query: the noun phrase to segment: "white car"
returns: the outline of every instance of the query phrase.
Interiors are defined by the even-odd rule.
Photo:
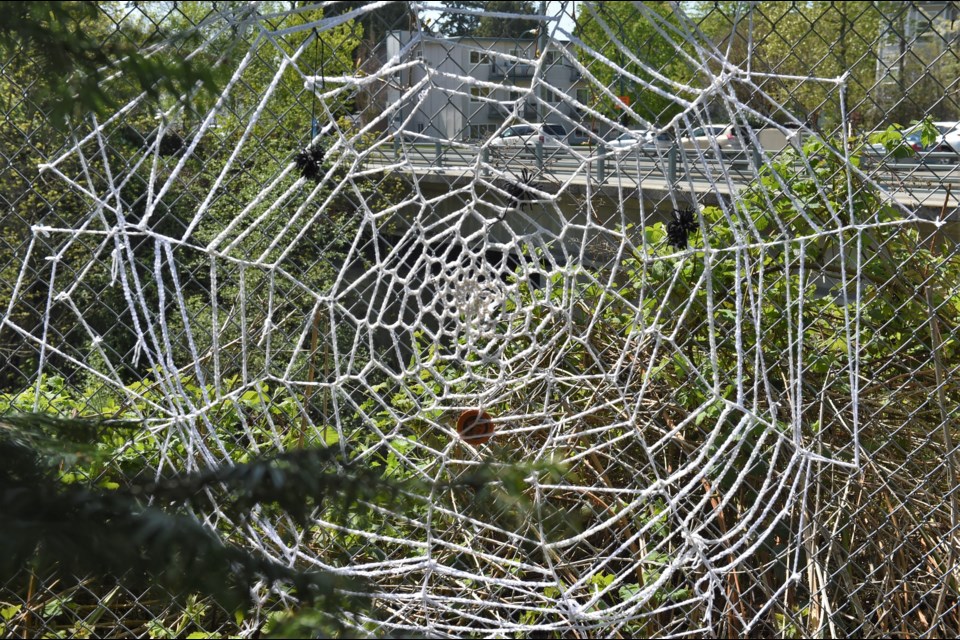
[[[658,133],[654,130],[642,129],[640,130],[631,130],[623,133],[616,138],[606,142],[606,146],[610,151],[615,153],[630,150],[641,149],[647,151],[655,151],[659,149],[667,150],[673,145],[673,140],[668,134],[662,133]]]
[[[933,126],[939,131],[939,136],[932,148],[938,152],[952,152],[960,154],[960,122],[932,122]]]
[[[736,134],[736,126],[732,124],[716,124],[703,126],[690,131],[689,135],[680,138],[679,143],[681,148],[687,150],[698,150],[706,155],[713,155],[715,142],[721,153],[732,152],[738,152],[742,150],[742,146]]]
[[[535,124],[516,124],[508,127],[490,142],[491,149],[497,151],[505,151],[510,148],[518,149],[524,147],[530,150],[539,142],[545,147],[558,148],[564,145],[567,133],[563,126],[556,124]]]
[[[867,143],[864,149],[867,154],[886,161],[907,164],[922,162],[928,164],[956,164],[956,154],[960,152],[960,123],[954,122],[933,122],[933,126],[938,130],[939,134],[927,147],[922,144],[921,133],[916,126],[902,132],[902,143],[905,148],[912,149],[913,153],[905,152],[889,151],[886,146],[878,141],[878,137],[887,131],[879,130],[866,135]]]
[[[791,147],[800,151],[803,139],[802,132],[789,125],[765,126],[748,127],[744,125],[720,124],[703,126],[691,131],[689,135],[681,138],[679,142],[682,149],[695,150],[708,157],[715,156],[715,145],[723,157],[741,157],[745,150],[754,153],[762,152],[775,155]]]
[[[921,134],[917,131],[907,131],[902,134],[902,144],[912,150],[919,155],[924,149],[921,143]],[[871,141],[865,147],[865,151],[869,154],[883,158],[892,155],[885,145],[877,141]],[[864,136],[868,141],[875,140],[878,135],[885,133],[885,130],[879,130]]]

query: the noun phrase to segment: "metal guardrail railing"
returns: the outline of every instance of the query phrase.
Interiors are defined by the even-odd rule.
[[[600,183],[618,175],[636,175],[645,169],[661,171],[672,185],[688,178],[706,179],[713,168],[725,170],[730,176],[748,181],[755,178],[757,169],[764,161],[764,156],[757,152],[740,151],[724,153],[720,156],[707,155],[703,156],[675,145],[667,149],[640,148],[623,151],[612,151],[578,145],[571,148],[551,147],[539,143],[531,147],[499,147],[435,142],[431,144],[403,143],[397,140],[393,148],[393,160],[399,159],[402,153],[420,167],[442,169],[473,165],[479,159],[485,165],[510,164],[531,165],[538,170],[548,169],[560,173],[577,171],[583,163],[589,167],[587,173]],[[861,168],[879,184],[889,188],[900,188],[908,186],[945,189],[949,185],[960,186],[960,155],[946,152],[930,152],[918,157],[899,158],[885,157],[868,150],[861,154]]]

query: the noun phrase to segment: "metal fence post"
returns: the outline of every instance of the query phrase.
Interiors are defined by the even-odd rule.
[[[542,170],[544,166],[543,143],[538,141],[535,147],[537,169]]]
[[[489,167],[490,153],[489,148],[485,147],[481,149],[481,161],[483,166],[482,171],[483,176],[490,176],[490,171]]]
[[[671,147],[668,154],[668,181],[671,186],[677,182],[677,172],[678,156],[679,150],[678,146],[675,142]]]
[[[436,166],[441,167],[443,166],[443,152],[441,143],[438,140],[435,144],[435,162]]]
[[[600,183],[604,182],[606,177],[606,170],[605,166],[606,156],[605,154],[598,157],[597,168],[597,181]]]

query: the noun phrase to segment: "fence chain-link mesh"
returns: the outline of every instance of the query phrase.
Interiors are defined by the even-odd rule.
[[[232,543],[288,567],[337,571],[368,583],[372,611],[343,616],[356,633],[541,637],[959,635],[960,564],[957,429],[960,291],[957,214],[960,171],[960,6],[956,2],[840,2],[100,3],[82,27],[104,43],[198,62],[214,73],[220,94],[142,96],[136,77],[112,76],[104,84],[121,108],[64,129],[53,124],[35,47],[6,45],[0,67],[0,415],[18,413],[133,420],[143,427],[130,439],[109,442],[109,461],[70,469],[67,480],[104,488],[311,447],[339,447],[358,463],[427,487],[405,509],[377,506],[361,522],[318,507],[306,527],[266,508],[239,520],[209,492],[190,501],[189,515]],[[0,584],[4,636],[257,635],[298,603],[281,589],[258,588],[253,610],[235,613],[202,596],[178,597],[139,576],[64,576],[26,569]],[[451,483],[481,465],[492,467],[517,495]]]

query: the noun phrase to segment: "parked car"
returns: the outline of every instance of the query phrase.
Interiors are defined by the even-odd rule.
[[[706,156],[715,155],[714,143],[722,156],[741,154],[746,150],[756,149],[772,156],[790,147],[800,150],[802,142],[801,131],[788,125],[764,126],[760,125],[748,129],[745,125],[721,124],[719,125],[707,125],[693,130],[689,136],[682,137],[679,142],[681,147],[688,150],[698,150]]]
[[[737,126],[732,124],[717,124],[715,125],[706,125],[692,130],[689,134],[680,138],[679,144],[682,149],[689,150],[697,150],[706,155],[713,155],[715,150],[714,143],[721,153],[742,151],[742,146],[737,134]]]
[[[562,125],[552,124],[534,123],[530,124],[517,124],[506,128],[501,134],[490,141],[490,145],[493,150],[505,150],[511,148],[527,147],[532,149],[539,141],[544,147],[559,148],[566,143],[567,133]]]
[[[934,150],[938,152],[952,152],[960,154],[960,122],[932,122],[933,126],[936,127],[940,134],[936,142],[932,145]]]
[[[888,132],[888,129],[878,129],[862,136],[868,142],[863,150],[869,154],[884,157],[892,153],[882,141]],[[903,143],[915,152],[922,152],[921,136],[920,132],[907,130],[903,134]],[[887,144],[892,144],[889,140]]]
[[[673,141],[672,137],[665,133],[658,133],[657,131],[648,129],[639,129],[625,132],[621,134],[614,139],[606,142],[606,146],[609,151],[616,153],[631,150],[640,149],[646,151],[666,150],[672,146]]]
[[[930,164],[953,164],[957,161],[955,154],[960,153],[960,123],[952,122],[937,122],[932,123],[940,133],[933,142],[925,146],[923,145],[921,131],[914,127],[905,131],[902,138],[903,145],[908,149],[912,149],[913,153],[901,151],[897,148],[888,149],[880,140],[887,130],[878,130],[866,135],[868,142],[864,150],[868,154],[889,162],[908,164],[919,162]]]
[[[567,137],[567,144],[572,145],[584,145],[590,143],[590,134],[586,129],[579,127],[574,127]]]

